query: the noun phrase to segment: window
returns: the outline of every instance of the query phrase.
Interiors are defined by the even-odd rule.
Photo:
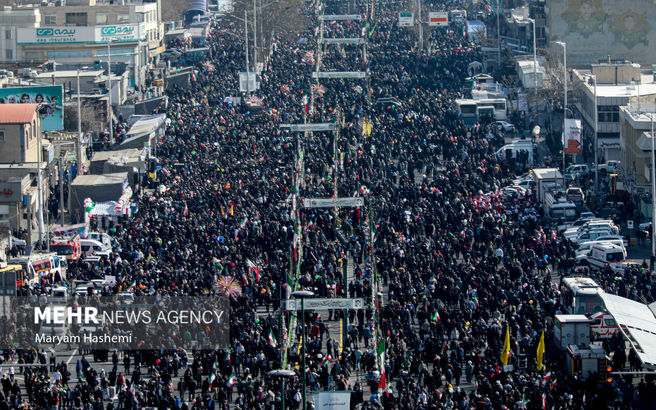
[[[117,23],[129,23],[129,14],[118,14],[117,17]]]
[[[5,52],[5,59],[8,60],[13,60],[13,50],[9,49],[6,49]]]
[[[7,29],[6,31],[5,29],[5,39],[10,40],[12,39],[12,31],[11,29]]]
[[[5,142],[5,133],[4,131],[0,131],[0,142]]]
[[[55,15],[45,15],[44,18],[44,25],[51,26],[57,25],[57,16]]]
[[[598,108],[598,122],[619,122],[619,107],[615,106],[599,105]]]
[[[107,13],[96,13],[96,24],[107,24],[108,22],[108,17]]]
[[[76,12],[74,13],[66,13],[66,25],[83,26],[87,25],[87,13],[83,12]]]

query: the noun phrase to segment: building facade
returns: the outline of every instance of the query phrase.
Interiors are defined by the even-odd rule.
[[[621,149],[621,161],[623,166],[625,182],[628,190],[633,194],[638,194],[651,191],[651,169],[653,161],[652,146],[653,141],[652,130],[653,122],[656,118],[656,104],[632,104],[628,106],[621,107],[619,112]]]
[[[583,138],[588,142],[583,145],[589,148],[587,154],[591,159],[594,155],[594,147],[595,131],[597,135],[597,144],[599,163],[610,160],[620,160],[621,155],[620,138],[620,107],[640,102],[645,103],[656,99],[656,84],[653,80],[653,76],[642,74],[639,66],[634,64],[601,64],[592,65],[592,70],[572,70],[572,75],[574,86],[574,104],[581,115],[584,127]],[[596,94],[597,122],[595,129],[595,92]]]
[[[159,0],[152,2],[114,2],[98,3],[94,0],[70,0],[63,6],[55,6],[41,7],[37,9],[39,20],[34,26],[16,28],[16,42],[15,62],[38,63],[49,61],[72,68],[76,66],[86,65],[95,69],[106,68],[109,59],[112,64],[112,71],[116,73],[117,67],[129,71],[132,85],[140,86],[144,83],[147,64],[151,62],[152,58],[162,52],[163,28],[161,21],[161,4]]]
[[[17,30],[23,28],[34,28],[39,27],[41,20],[40,12],[38,8],[13,8],[7,5],[0,13],[0,62],[5,63],[17,62]]]

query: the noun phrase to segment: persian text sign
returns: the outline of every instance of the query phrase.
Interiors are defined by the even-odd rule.
[[[110,41],[123,42],[128,41],[136,41],[145,39],[145,34],[146,30],[144,25],[133,24],[131,25],[121,25],[99,26],[95,28],[95,43],[106,43]]]

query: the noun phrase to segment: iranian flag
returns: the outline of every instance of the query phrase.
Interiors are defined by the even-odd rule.
[[[274,347],[275,347],[277,346],[277,342],[272,329],[271,329],[269,333],[268,340],[270,344]]]
[[[248,222],[248,218],[246,217],[245,217],[240,224],[239,228],[242,229],[244,229],[246,226]]]
[[[251,278],[253,279],[257,282],[259,282],[260,278],[260,271],[258,267],[251,260],[247,258],[246,260]]]
[[[235,374],[233,373],[228,380],[226,384],[228,388],[232,388],[236,382],[237,378]]]
[[[440,319],[439,313],[436,309],[431,316],[431,320],[437,323]]]
[[[211,374],[209,382],[210,388],[212,388],[213,384],[216,379],[216,375],[214,370]]]
[[[320,366],[326,366],[327,364],[333,360],[328,354],[322,361],[320,364]]]
[[[386,382],[385,365],[385,340],[383,339],[379,341],[377,348],[377,352],[380,358],[380,376],[379,389],[385,389]]]
[[[185,205],[184,209],[183,214],[186,218],[188,215],[188,209],[187,204],[185,201]]]
[[[128,287],[127,292],[134,292],[136,288],[136,284],[137,284],[136,280],[134,281],[133,281],[131,285]]]

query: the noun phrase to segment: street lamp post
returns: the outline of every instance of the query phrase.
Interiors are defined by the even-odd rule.
[[[81,102],[80,79],[80,70],[78,67],[77,72],[77,116],[78,140],[76,146],[76,154],[78,174],[80,172],[82,164],[82,156],[81,152],[82,148],[82,138],[81,115]]]
[[[301,314],[302,320],[301,324],[302,328],[302,367],[302,386],[303,390],[302,395],[302,410],[307,410],[307,392],[306,385],[307,381],[306,372],[307,368],[306,361],[306,338],[305,315],[305,299],[314,295],[314,292],[301,290],[302,291],[296,291],[291,294],[293,297],[301,299]]]
[[[499,8],[499,0],[497,0],[496,4],[497,6],[496,14],[497,26],[497,41],[498,45],[497,50],[497,55],[498,59],[497,63],[499,68],[501,67],[501,55],[500,34],[500,29]]]
[[[254,70],[257,74],[257,11],[256,0],[253,0],[253,27],[254,59]]]
[[[598,126],[597,89],[597,80],[596,75],[592,75],[594,82],[594,148],[593,146],[594,152],[595,174],[595,196],[598,196],[598,129],[597,131]]]
[[[268,372],[268,375],[272,377],[277,377],[281,378],[282,385],[281,390],[281,398],[282,410],[285,410],[285,380],[288,378],[292,378],[297,374],[292,370],[279,369]]]
[[[529,19],[532,23],[533,27],[533,55],[534,77],[534,81],[535,103],[535,110],[536,122],[538,118],[538,78],[537,65],[536,42],[536,34],[535,19]]]
[[[109,128],[109,139],[110,143],[113,143],[113,124],[112,101],[112,94],[111,71],[111,38],[107,41],[108,73],[108,102],[109,108],[108,106]]]
[[[245,39],[245,44],[246,66],[246,91],[247,95],[250,94],[250,90],[249,83],[250,78],[249,57],[249,52],[248,48],[249,44],[248,39],[248,24],[247,11],[244,11],[244,17]]]
[[[653,264],[656,257],[656,241],[654,238],[654,227],[656,227],[656,168],[655,157],[656,153],[654,137],[654,114],[653,112],[650,113],[651,131],[651,140],[652,146],[651,161],[652,165],[651,169],[652,195],[652,241],[651,245],[652,245],[651,259],[652,263],[650,264],[653,270]]]

